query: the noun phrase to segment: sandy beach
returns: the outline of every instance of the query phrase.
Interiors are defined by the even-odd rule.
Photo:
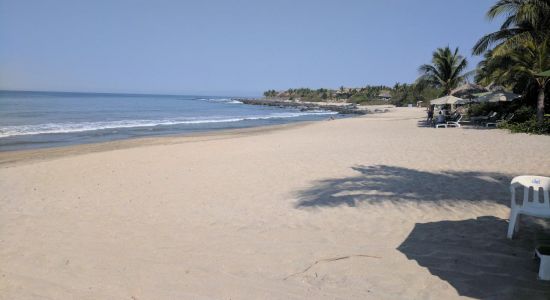
[[[550,299],[550,284],[536,280],[538,264],[531,258],[536,243],[550,236],[550,230],[543,221],[526,218],[516,239],[506,240],[509,208],[509,182],[514,176],[528,174],[550,176],[550,137],[508,133],[504,130],[464,128],[433,129],[421,126],[426,112],[416,108],[396,108],[390,112],[352,118],[194,136],[144,139],[52,149],[0,153],[0,299],[461,299]]]

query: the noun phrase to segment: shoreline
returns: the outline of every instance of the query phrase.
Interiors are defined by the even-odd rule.
[[[373,106],[363,106],[358,109],[369,111],[364,113],[341,113],[345,117],[332,119],[329,117],[326,119],[303,121],[298,121],[281,124],[257,126],[233,129],[223,129],[207,130],[198,132],[170,134],[164,135],[136,137],[106,141],[38,148],[10,150],[0,151],[0,167],[16,164],[21,162],[43,160],[51,158],[57,158],[70,155],[74,155],[97,152],[110,151],[137,147],[170,144],[176,144],[204,140],[200,138],[210,137],[212,139],[217,139],[244,136],[264,133],[277,130],[283,130],[303,126],[314,123],[328,121],[335,121],[350,118],[364,117],[389,111],[387,106],[375,105]],[[374,109],[372,112],[368,109]],[[381,107],[386,109],[379,109]]]
[[[303,112],[298,109],[281,109],[247,105],[233,100],[229,97],[208,97],[202,98],[187,95],[177,96],[130,95],[84,93],[58,93],[22,92],[13,94],[9,92],[0,96],[1,105],[8,105],[0,113],[0,152],[66,146],[88,143],[105,142],[133,138],[202,133],[203,132],[264,126],[325,119],[330,115],[336,115],[334,111]]]
[[[267,133],[275,131],[285,130],[307,126],[313,123],[328,121],[331,119],[326,120],[304,121],[282,124],[261,126],[235,129],[224,129],[190,133],[184,133],[158,136],[140,137],[108,141],[41,148],[0,151],[0,168],[25,163],[58,158],[83,154],[111,151],[150,146],[178,144],[203,141],[216,140],[241,137]],[[339,120],[335,118],[333,121]]]

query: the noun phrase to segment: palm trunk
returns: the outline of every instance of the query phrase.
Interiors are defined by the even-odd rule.
[[[537,121],[538,125],[542,125],[542,124],[544,120],[544,108],[545,92],[545,88],[543,84],[539,89],[538,95],[537,108]]]

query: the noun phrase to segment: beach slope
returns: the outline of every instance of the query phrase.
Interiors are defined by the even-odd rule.
[[[454,128],[438,129],[422,127],[423,111],[415,108],[397,108],[387,113],[258,131],[223,133],[192,137],[174,137],[92,145],[93,151],[79,151],[78,147],[0,154],[0,299],[415,299],[491,298],[496,299],[549,299],[550,285],[536,280],[537,264],[531,259],[535,241],[547,229],[541,221],[527,219],[516,240],[505,239],[509,209],[509,182],[512,177],[524,174],[550,175],[550,138],[492,130]]]

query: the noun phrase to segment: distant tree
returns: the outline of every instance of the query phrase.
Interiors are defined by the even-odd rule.
[[[267,90],[269,91],[265,91],[263,94],[264,96],[269,98],[272,97],[276,97],[278,93],[276,92],[278,91],[272,90]]]

